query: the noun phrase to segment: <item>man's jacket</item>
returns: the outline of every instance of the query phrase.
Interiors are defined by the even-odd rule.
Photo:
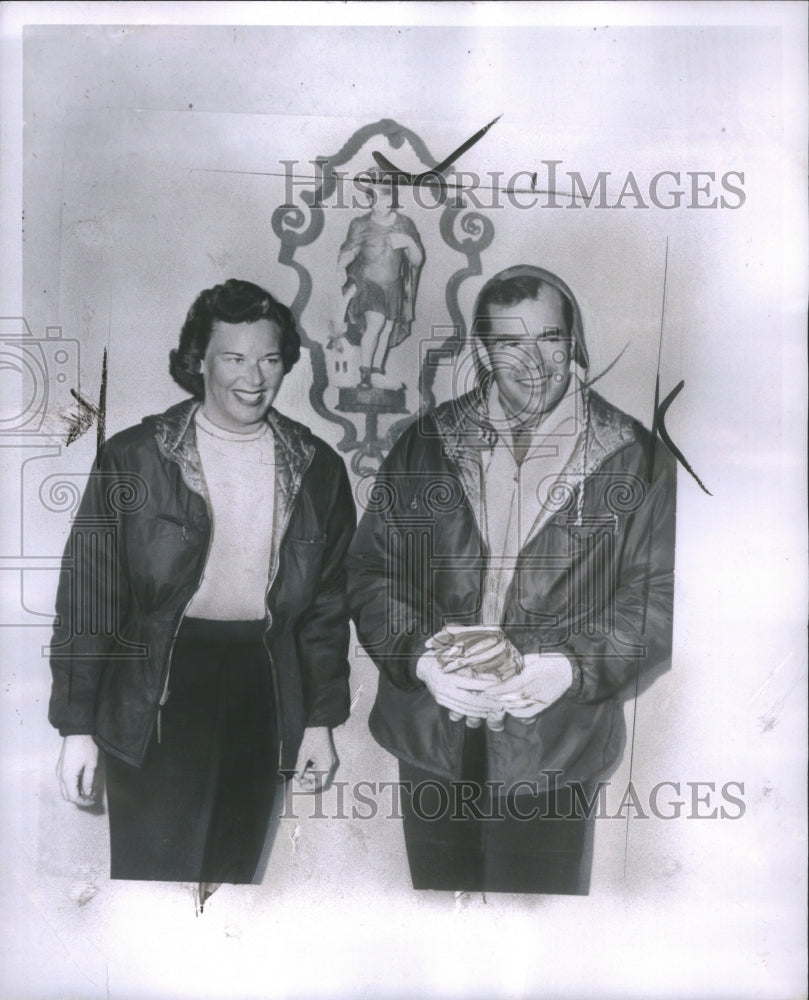
[[[504,732],[487,732],[490,780],[506,783],[539,779],[541,770],[561,771],[560,781],[589,779],[603,772],[620,757],[625,737],[621,700],[671,664],[676,467],[671,455],[659,442],[652,456],[652,439],[641,425],[590,391],[585,425],[557,487],[549,492],[553,504],[538,531],[524,542],[506,597],[501,627],[521,653],[563,653],[571,662],[575,681],[567,693],[528,723],[507,716]],[[423,416],[400,437],[364,498],[364,512],[347,559],[349,598],[360,641],[380,670],[378,694],[370,719],[371,731],[381,746],[414,765],[451,778],[459,775],[465,723],[453,721],[416,676],[416,665],[429,637],[447,624],[478,624],[488,557],[487,545],[477,518],[486,452],[497,444],[497,432],[490,424],[478,389]]]
[[[199,404],[189,400],[112,437],[104,446],[101,465],[92,472],[67,543],[57,595],[57,616],[51,653],[53,682],[48,719],[63,734],[91,734],[101,749],[133,765],[141,765],[154,730],[161,701],[170,690],[169,669],[173,645],[185,610],[201,581],[212,531],[196,440],[194,416]],[[305,427],[271,409],[266,417],[275,439],[275,494],[273,559],[268,571],[265,644],[272,668],[282,746],[280,767],[293,769],[304,727],[340,725],[349,714],[347,649],[349,634],[345,592],[344,557],[356,523],[353,498],[342,459]]]

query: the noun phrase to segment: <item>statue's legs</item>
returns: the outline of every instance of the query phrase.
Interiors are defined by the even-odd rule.
[[[389,320],[381,313],[373,311],[364,312],[365,328],[361,338],[360,349],[360,362],[361,386],[371,386],[370,378],[372,371],[382,371],[382,365],[375,364],[375,359],[384,361],[393,327],[393,322]]]
[[[376,348],[373,354],[371,367],[373,371],[377,371],[384,375],[385,372],[385,364],[389,348],[389,344],[393,330],[394,324],[393,319],[386,319],[378,337]]]

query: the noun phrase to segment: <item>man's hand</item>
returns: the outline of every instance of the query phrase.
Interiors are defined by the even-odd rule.
[[[495,677],[471,676],[445,671],[431,649],[422,655],[417,664],[416,673],[426,686],[437,703],[448,709],[456,717],[467,717],[467,719],[483,719],[492,714],[502,713],[502,706],[488,697],[488,691],[498,682]]]
[[[339,764],[332,737],[331,730],[327,727],[313,727],[305,729],[297,760],[295,781],[301,792],[312,794],[326,790],[330,784]]]
[[[524,656],[524,666],[522,672],[507,680],[499,683],[487,691],[488,697],[499,702],[508,714],[516,718],[527,720],[532,719],[559,699],[570,687],[573,681],[573,670],[569,661],[564,655],[555,654],[528,654]]]
[[[90,735],[67,735],[64,739],[56,770],[62,797],[82,807],[89,807],[96,803],[97,797],[94,786],[98,757],[98,749]]]

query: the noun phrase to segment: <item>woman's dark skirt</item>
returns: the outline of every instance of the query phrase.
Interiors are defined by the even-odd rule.
[[[462,779],[451,781],[400,760],[401,804],[407,853],[414,889],[577,895],[588,895],[594,825],[567,786],[561,784],[557,791],[537,794],[494,794],[487,782],[485,727],[466,730]],[[590,799],[590,790],[585,786],[584,793]]]
[[[111,879],[252,883],[265,839],[278,782],[278,742],[275,701],[269,663],[262,639],[265,622],[215,622],[185,619],[178,634],[171,663],[168,700],[161,710],[159,733],[155,730],[142,769],[107,756],[106,773],[111,842]]]

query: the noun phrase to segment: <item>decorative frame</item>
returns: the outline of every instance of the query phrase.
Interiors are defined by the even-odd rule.
[[[350,411],[343,406],[329,407],[324,398],[329,382],[324,347],[306,328],[302,318],[312,296],[314,281],[312,273],[296,256],[299,250],[314,243],[323,233],[325,222],[324,201],[333,195],[343,174],[337,169],[346,165],[374,138],[385,140],[390,150],[402,150],[407,143],[429,172],[438,162],[419,135],[391,119],[383,119],[355,131],[336,153],[311,160],[322,179],[313,190],[299,190],[300,204],[283,204],[275,209],[272,216],[273,232],[280,242],[277,262],[296,271],[300,283],[291,306],[301,336],[302,346],[310,352],[313,380],[309,390],[309,399],[316,413],[342,428],[343,435],[336,447],[343,452],[353,452],[350,463],[353,472],[360,476],[375,471],[401,432],[417,414],[408,411],[398,390],[372,390],[352,396]],[[459,292],[465,280],[482,274],[481,256],[494,240],[495,228],[490,218],[469,208],[460,192],[447,198],[441,209],[438,232],[445,245],[465,258],[464,264],[452,273],[445,287],[444,300],[450,319],[450,333],[427,352],[430,358],[451,364],[466,343],[467,327],[459,307]],[[435,406],[434,384],[435,367],[431,364],[421,364],[418,380],[418,415]],[[377,420],[381,414],[404,414],[380,437]],[[360,437],[357,424],[340,410],[365,416],[364,436]]]

